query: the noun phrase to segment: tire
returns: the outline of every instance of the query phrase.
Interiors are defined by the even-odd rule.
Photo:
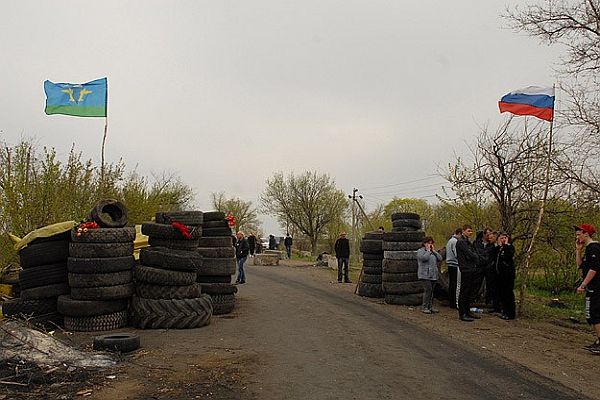
[[[126,310],[128,306],[128,300],[126,299],[106,301],[86,300],[74,300],[68,295],[58,296],[57,307],[58,312],[65,316],[76,317],[89,317],[115,313],[121,311]]]
[[[211,228],[226,228],[230,230],[229,225],[227,220],[223,219],[224,220],[212,221],[206,221],[202,224],[204,229]]]
[[[126,271],[115,272],[99,274],[84,274],[68,273],[68,281],[71,288],[80,288],[103,287],[122,285],[127,284],[133,281],[133,273],[130,269]]]
[[[422,247],[421,242],[383,242],[382,247],[383,251],[415,251]]]
[[[226,247],[200,247],[196,250],[199,254],[205,258],[231,258],[235,257],[235,248],[231,246]]]
[[[119,243],[134,242],[136,233],[134,227],[124,227],[122,228],[107,228],[89,229],[84,232],[78,232],[75,227],[71,232],[71,239],[73,242],[90,243]]]
[[[207,258],[203,260],[203,265],[199,267],[197,271],[198,275],[208,276],[219,275],[231,275],[236,273],[236,260],[233,258]]]
[[[393,232],[412,232],[420,230],[416,228],[403,226],[398,226],[400,227],[394,227],[390,230]]]
[[[231,229],[228,227],[226,228],[203,228],[203,236],[208,237],[228,237],[231,242],[231,237],[233,233]]]
[[[67,270],[66,263],[62,263],[58,264],[54,264],[39,266],[22,270],[19,275],[19,280],[20,288],[24,290],[36,287],[52,284],[63,283],[67,283]]]
[[[220,283],[231,284],[231,275],[226,275],[220,276],[214,275],[198,275],[196,281],[196,282],[201,283]]]
[[[195,271],[180,271],[164,269],[149,266],[139,265],[134,268],[136,282],[143,282],[152,284],[172,286],[187,286],[195,283],[197,275]]]
[[[43,330],[47,331],[56,329],[58,325],[60,327],[64,325],[63,320],[63,316],[56,312],[52,313],[42,314],[31,317],[26,318],[27,323],[35,326]]]
[[[361,240],[360,243],[360,251],[364,253],[378,253],[382,251],[382,241],[380,240]]]
[[[392,213],[391,216],[391,220],[393,221],[397,220],[406,219],[420,220],[420,218],[419,214],[407,212],[398,212],[396,213]]]
[[[167,224],[174,222],[178,222],[187,225],[195,226],[199,226],[203,224],[204,218],[204,213],[201,211],[178,211],[176,212],[160,212],[156,213],[155,218],[156,223]]]
[[[183,235],[179,229],[175,228],[169,224],[162,224],[151,222],[142,223],[141,230],[142,234],[146,235],[152,238],[172,240],[184,240],[197,239],[202,236],[202,227],[197,227],[191,226],[187,228],[189,228],[189,232],[192,237],[188,238]]]
[[[358,295],[360,296],[372,298],[384,298],[384,293],[381,284],[358,283]]]
[[[382,275],[372,275],[364,273],[362,276],[361,281],[363,283],[377,284],[381,284],[382,282]]]
[[[134,294],[135,288],[133,283],[113,286],[92,287],[84,288],[71,288],[71,298],[77,300],[113,300],[129,298]]]
[[[197,252],[191,251],[171,249],[164,247],[147,247],[140,250],[140,262],[144,265],[156,267],[163,269],[182,271],[196,271],[203,263],[203,259]]]
[[[209,247],[233,247],[232,241],[231,237],[202,237],[199,239],[199,243],[198,247],[202,248]]]
[[[399,305],[416,306],[422,304],[422,300],[423,294],[419,294],[397,295],[390,295],[386,294],[384,302],[388,304]]]
[[[155,285],[143,283],[136,283],[136,293],[138,297],[149,299],[174,299],[197,298],[201,293],[201,286],[197,284],[186,286],[171,286]]]
[[[67,261],[67,268],[68,272],[76,274],[98,274],[113,273],[123,271],[131,271],[134,265],[135,261],[134,257],[132,256],[100,258],[81,258],[69,257]]]
[[[414,251],[385,251],[384,254],[384,259],[399,260],[415,260],[417,259],[416,252]]]
[[[158,300],[133,297],[131,304],[131,317],[133,325],[142,329],[168,329],[172,328],[181,329],[195,328],[208,325],[213,312],[212,299],[207,295],[201,295],[196,298],[174,300]]]
[[[64,283],[60,283],[42,286],[32,288],[26,290],[22,290],[20,295],[21,299],[25,300],[42,299],[57,297],[64,294],[68,294],[70,290],[69,286],[66,282]]]
[[[385,232],[383,235],[384,241],[391,242],[420,242],[424,239],[425,235],[425,231],[405,231],[403,232]]]
[[[128,219],[127,210],[123,203],[117,200],[108,199],[98,202],[97,204],[91,211],[90,215],[92,220],[102,227],[107,228],[121,228],[127,225]]]
[[[201,289],[203,294],[208,294],[212,296],[214,295],[227,294],[234,294],[238,292],[237,286],[229,284],[220,284],[202,284]]]
[[[375,231],[371,232],[366,232],[363,238],[365,240],[383,240],[383,233],[378,231]]]
[[[417,260],[396,260],[384,259],[382,265],[382,269],[383,273],[407,273],[416,272],[418,268]]]
[[[93,350],[100,350],[117,351],[123,353],[127,353],[136,350],[140,347],[140,338],[138,334],[120,333],[104,335],[94,337],[93,342]]]
[[[383,282],[382,285],[385,294],[392,294],[399,295],[412,294],[423,293],[423,286],[421,282],[413,282],[399,283]]]
[[[69,250],[70,257],[81,258],[107,258],[131,256],[133,253],[134,245],[132,241],[127,243],[70,243]]]
[[[377,267],[381,268],[383,258],[379,258],[381,259],[370,260],[372,259],[364,259],[363,262],[363,266],[366,267]]]
[[[65,316],[64,321],[65,329],[73,331],[85,332],[106,331],[122,328],[126,326],[128,321],[128,314],[126,310],[114,313],[89,317],[71,317]]]
[[[377,260],[381,261],[383,258],[383,252],[378,252],[380,253],[364,253],[362,254],[363,260]]]
[[[398,220],[393,220],[392,223],[393,227],[402,227],[413,228],[414,230],[418,230],[422,229],[422,222],[418,219],[396,219]]]
[[[363,272],[364,274],[377,275],[381,275],[382,273],[382,269],[381,265],[378,267],[373,267],[363,266]]]
[[[10,299],[2,303],[2,311],[3,315],[8,317],[27,316],[34,316],[55,313],[57,310],[57,299],[53,297],[51,298],[35,299],[27,300],[20,298]]]
[[[198,239],[187,239],[183,240],[165,239],[156,238],[150,237],[148,241],[149,245],[154,247],[165,247],[171,249],[193,251],[198,247],[199,241]]]
[[[34,244],[42,243],[52,241],[70,241],[71,236],[70,231],[71,230],[68,230],[51,236],[45,237],[39,237],[35,239],[28,244],[28,246]]]
[[[223,212],[215,211],[211,211],[209,212],[205,212],[204,215],[204,221],[206,222],[211,221],[215,221],[224,220],[225,218],[225,213]]]
[[[213,304],[213,315],[218,315],[229,314],[234,310],[235,306],[235,296],[232,294],[218,294],[216,295],[211,295],[211,299]]]
[[[20,266],[24,269],[45,265],[55,264],[65,262],[69,255],[69,241],[61,240],[59,241],[48,241],[35,244],[31,244],[19,251],[20,262]]]
[[[410,272],[406,273],[382,273],[382,281],[385,282],[396,283],[409,282],[413,282],[418,281],[418,274],[415,272]]]

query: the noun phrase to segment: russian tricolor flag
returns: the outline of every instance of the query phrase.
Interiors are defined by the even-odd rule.
[[[499,103],[500,113],[509,112],[516,115],[526,116],[529,115],[548,121],[553,121],[553,116],[555,95],[553,87],[548,88],[546,87],[531,86],[514,91],[502,97]]]

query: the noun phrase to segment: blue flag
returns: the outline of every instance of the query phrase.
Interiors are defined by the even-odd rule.
[[[48,80],[44,81],[44,89],[46,96],[46,102],[45,113],[49,115],[54,114],[60,114],[84,117],[107,117],[107,78],[102,78],[93,81],[81,84],[61,83],[54,83]]]

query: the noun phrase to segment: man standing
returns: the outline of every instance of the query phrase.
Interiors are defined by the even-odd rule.
[[[247,240],[246,240],[242,231],[238,231],[236,234],[237,240],[235,245],[236,255],[236,259],[238,270],[238,275],[235,283],[244,284],[246,280],[244,268],[244,264],[247,258],[249,251],[249,245]]]
[[[270,250],[276,250],[277,248],[277,243],[275,238],[273,234],[269,235],[268,248]]]
[[[449,279],[449,289],[448,287],[449,305],[450,307],[456,309],[457,307],[457,296],[456,298],[457,286],[458,260],[456,253],[456,245],[457,241],[462,235],[462,228],[457,228],[454,233],[454,234],[448,241],[446,245],[446,261],[448,269]]]
[[[346,237],[346,232],[341,232],[339,237],[336,241],[334,246],[337,260],[338,264],[338,282],[341,283],[342,281],[342,266],[343,268],[343,273],[344,283],[351,283],[349,276],[349,268],[350,246],[349,241]]]
[[[284,238],[284,243],[286,250],[288,259],[292,258],[291,257],[291,249],[293,241],[293,240],[289,233],[287,233],[285,239]]]
[[[486,237],[485,250],[487,261],[485,271],[485,304],[491,306],[492,312],[501,312],[500,299],[499,271],[497,267],[498,256],[500,248],[499,243],[499,232],[489,232]],[[504,244],[502,251],[503,262],[510,263],[509,258],[512,258],[509,254],[512,246],[508,241],[508,236],[505,234],[505,238],[501,240]],[[509,278],[505,285],[507,287],[510,285]],[[509,266],[506,270],[510,270]],[[512,291],[514,288],[514,281],[513,286]]]
[[[256,249],[256,238],[253,232],[251,232],[247,239],[249,246],[249,252],[251,257],[253,257]]]
[[[600,267],[600,243],[592,239],[592,236],[596,231],[594,226],[587,224],[582,224],[574,227],[576,232],[576,262],[581,271],[583,279],[582,283],[577,289],[577,293],[586,295],[586,314],[587,322],[594,327],[595,333],[597,338],[591,345],[583,347],[594,354],[600,354],[600,278],[598,274]]]
[[[474,231],[470,225],[464,225],[462,229],[462,236],[457,240],[456,247],[456,251],[458,262],[458,275],[457,280],[458,294],[458,304],[459,320],[467,322],[471,322],[480,317],[470,313],[470,304],[474,288],[474,281],[477,270],[477,265],[481,260],[473,244],[468,240]]]

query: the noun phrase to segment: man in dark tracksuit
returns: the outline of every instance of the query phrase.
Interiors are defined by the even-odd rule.
[[[458,240],[456,244],[456,250],[458,262],[458,307],[459,317],[461,321],[471,322],[480,317],[470,313],[470,304],[474,289],[474,282],[477,272],[477,265],[481,262],[481,258],[473,245],[468,238],[473,232],[471,225],[464,225],[462,235]]]
[[[490,232],[486,240],[485,249],[487,260],[487,264],[485,274],[485,289],[486,287],[485,299],[486,305],[490,305],[492,309],[492,312],[501,312],[500,299],[499,273],[497,267],[497,259],[499,248],[500,247],[497,242],[498,238],[498,232]]]
[[[576,261],[578,266],[581,270],[583,280],[581,284],[577,289],[577,293],[586,295],[586,318],[588,323],[593,326],[596,335],[596,339],[591,345],[583,347],[595,355],[600,354],[600,274],[597,273],[600,269],[600,244],[592,238],[596,230],[594,226],[589,224],[583,224],[574,227],[576,232]]]
[[[349,276],[349,268],[350,246],[349,241],[346,237],[346,233],[342,232],[339,237],[336,241],[334,246],[337,260],[338,262],[338,282],[342,283],[342,268],[343,270],[344,283],[351,283]]]

